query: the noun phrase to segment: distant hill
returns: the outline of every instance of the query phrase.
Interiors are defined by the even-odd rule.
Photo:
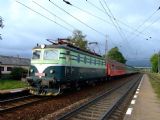
[[[135,67],[151,67],[151,64],[149,60],[133,60],[135,61],[131,60],[127,60],[127,63],[125,64]]]

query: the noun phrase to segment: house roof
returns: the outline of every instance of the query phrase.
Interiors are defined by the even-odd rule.
[[[6,56],[0,55],[0,64],[5,65],[10,65],[23,66],[29,66],[30,64],[30,59],[26,58],[14,57],[10,56]]]

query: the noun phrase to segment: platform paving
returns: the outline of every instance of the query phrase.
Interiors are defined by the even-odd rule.
[[[134,96],[128,109],[124,118],[124,120],[160,120],[160,99],[159,101],[153,89],[149,80],[149,77],[145,74],[142,79],[140,84]]]
[[[5,90],[0,90],[0,94],[4,94],[13,93],[20,92],[28,90],[28,88],[19,88],[15,89],[11,89]]]

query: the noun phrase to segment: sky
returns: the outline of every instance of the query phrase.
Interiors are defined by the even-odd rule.
[[[36,46],[36,44],[49,44],[45,39],[51,39],[55,40],[58,38],[65,38],[72,35],[72,32],[76,29],[81,30],[84,35],[86,35],[86,39],[90,42],[98,42],[98,45],[94,45],[88,46],[92,49],[95,49],[95,51],[104,54],[105,46],[107,46],[107,51],[116,46],[117,46],[127,60],[148,60],[152,55],[160,50],[160,42],[159,38],[160,26],[160,10],[158,9],[160,5],[160,0],[93,0],[67,0],[73,5],[68,5],[62,0],[51,0],[51,2],[48,0],[0,0],[0,15],[3,19],[4,26],[2,30],[0,27],[0,34],[2,34],[2,40],[0,40],[0,55],[19,56],[29,58],[31,57],[31,52],[32,48]],[[54,5],[56,5],[63,9],[60,9]],[[34,10],[35,12],[31,11]]]

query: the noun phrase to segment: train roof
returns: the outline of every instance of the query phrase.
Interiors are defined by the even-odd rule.
[[[85,53],[99,57],[103,57],[102,56],[96,53],[86,50],[82,49],[71,44],[65,43],[57,43],[55,44],[45,45],[45,48],[62,48],[74,51],[78,52],[82,52]],[[38,45],[37,46],[32,49],[41,49],[41,47],[42,46]]]
[[[118,62],[118,61],[107,58],[107,63],[111,63],[116,64],[122,66],[126,66],[131,68],[135,68],[133,66],[129,66],[129,65]]]

